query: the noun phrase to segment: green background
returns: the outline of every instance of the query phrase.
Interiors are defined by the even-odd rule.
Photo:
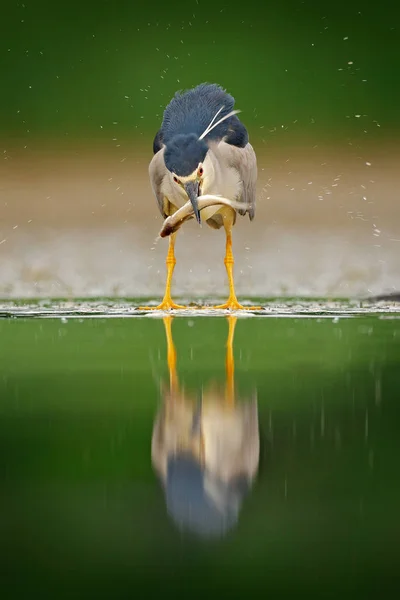
[[[352,136],[383,139],[396,137],[400,123],[398,100],[400,96],[400,47],[398,26],[399,5],[385,0],[379,4],[350,1],[323,2],[294,0],[233,2],[203,0],[139,2],[118,0],[76,1],[27,0],[23,2],[6,2],[2,8],[0,44],[1,70],[0,127],[4,137],[50,136],[74,138],[133,139],[143,136],[146,148],[159,125],[164,107],[177,89],[187,88],[204,81],[218,82],[235,96],[244,121],[250,128],[252,138],[282,141],[318,137],[319,142]]]

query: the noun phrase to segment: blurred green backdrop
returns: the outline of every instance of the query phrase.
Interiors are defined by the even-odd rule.
[[[398,554],[400,483],[397,472],[399,451],[399,321],[367,317],[350,319],[272,318],[238,320],[234,345],[238,401],[244,401],[257,389],[261,452],[257,479],[241,510],[237,527],[219,542],[200,541],[179,530],[168,516],[163,491],[151,463],[151,436],[162,396],[158,391],[159,377],[168,382],[164,328],[159,319],[29,319],[0,320],[0,527],[3,599],[19,598],[110,598],[151,597],[156,585],[161,599],[178,590],[177,598],[196,598],[195,592],[204,589],[205,597],[251,597],[262,587],[276,597],[295,598],[312,591],[310,598],[370,598],[371,591],[391,584],[400,572]],[[227,324],[224,319],[176,319],[172,324],[180,383],[187,394],[199,393],[214,381],[223,385]]]
[[[2,10],[0,44],[1,68],[0,127],[4,138],[42,136],[101,137],[107,140],[145,136],[147,144],[159,125],[163,109],[175,91],[205,81],[217,81],[233,94],[253,137],[283,140],[318,136],[319,141],[346,136],[394,136],[400,125],[398,103],[400,94],[399,61],[398,5],[386,1],[369,5],[362,2],[338,0],[334,3],[294,0],[234,3],[223,0],[177,0],[173,2],[136,2],[124,0],[71,1],[58,3],[48,0],[27,0],[23,2],[9,2]]]

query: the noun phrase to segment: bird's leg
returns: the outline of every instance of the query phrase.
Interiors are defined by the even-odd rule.
[[[167,361],[169,373],[169,394],[164,395],[165,407],[165,413],[167,420],[174,419],[174,408],[179,401],[180,397],[179,390],[179,384],[176,365],[177,365],[177,354],[172,334],[172,323],[173,317],[168,316],[163,318],[167,347]]]
[[[178,381],[176,368],[177,356],[176,349],[173,341],[172,332],[172,317],[164,317],[163,319],[164,325],[167,344],[167,360],[169,372],[170,386],[170,390],[172,396],[177,389],[178,385]]]
[[[161,310],[182,309],[186,307],[177,304],[172,301],[171,294],[171,285],[173,272],[176,264],[175,251],[174,253],[175,238],[176,234],[171,234],[169,237],[169,246],[166,260],[167,272],[166,288],[163,300],[158,306],[152,307],[139,307],[140,310]]]
[[[228,323],[229,327],[226,348],[226,385],[225,394],[226,400],[229,405],[234,405],[234,363],[233,344],[235,329],[237,321],[237,317],[233,316],[228,316]]]
[[[213,308],[217,309],[242,310],[258,310],[262,307],[249,307],[241,305],[238,301],[235,293],[233,272],[234,260],[232,249],[231,224],[229,224],[225,224],[226,238],[226,252],[224,261],[228,277],[229,287],[229,297],[227,302],[221,305],[218,305]]]
[[[175,234],[171,234],[169,241],[169,246],[166,261],[167,270],[167,274],[166,287],[164,297],[162,302],[157,308],[161,310],[176,309],[180,309],[184,307],[173,302],[171,296],[171,288],[172,278],[176,262],[175,254],[174,250],[175,242]]]

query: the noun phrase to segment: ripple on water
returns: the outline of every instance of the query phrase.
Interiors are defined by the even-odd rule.
[[[169,311],[163,311],[155,309],[151,311],[142,311],[139,307],[144,301],[92,301],[47,301],[20,303],[12,302],[4,302],[0,304],[0,318],[27,318],[31,317],[42,318],[122,318],[135,317],[160,318],[168,314],[172,314],[176,316],[211,317],[226,316],[230,311],[210,308],[206,306],[195,306],[184,309]],[[376,314],[383,318],[400,318],[400,302],[388,300],[382,301],[363,301],[351,302],[347,301],[297,300],[261,301],[257,298],[257,302],[263,306],[260,310],[239,310],[234,313],[239,317],[319,317],[323,318],[340,317],[349,317]],[[254,304],[255,300],[248,300],[243,306]],[[155,301],[148,301],[149,305],[157,305]]]

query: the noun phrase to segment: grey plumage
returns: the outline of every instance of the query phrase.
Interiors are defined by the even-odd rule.
[[[152,188],[161,213],[165,218],[186,202],[188,198],[184,190],[174,181],[173,176],[186,177],[195,172],[199,164],[204,164],[204,179],[202,183],[201,194],[214,194],[245,203],[246,207],[238,212],[243,215],[248,213],[250,219],[254,219],[257,170],[256,157],[248,138],[247,129],[235,114],[230,116],[214,127],[201,140],[200,137],[215,118],[215,123],[233,111],[235,99],[216,84],[202,84],[186,92],[177,92],[165,110],[161,127],[155,137],[153,145],[154,156],[149,167],[149,172]],[[210,226],[218,228],[222,225],[222,220],[210,212],[205,219]]]

